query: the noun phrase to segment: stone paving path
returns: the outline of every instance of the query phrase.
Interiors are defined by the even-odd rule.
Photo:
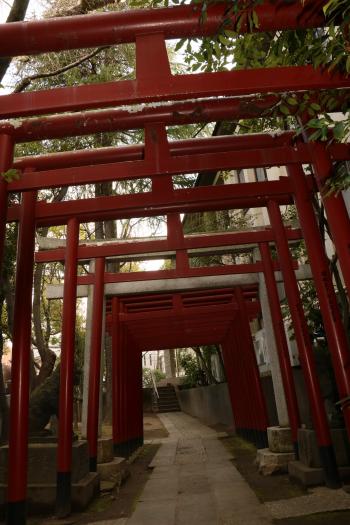
[[[272,521],[266,509],[258,501],[256,497],[230,460],[231,456],[219,440],[217,432],[203,425],[197,420],[182,412],[159,415],[170,436],[161,440],[162,444],[151,464],[153,471],[138,500],[135,511],[130,518],[112,521],[99,522],[99,525],[152,525],[156,523],[162,525],[191,525],[197,523],[203,525],[271,525]]]

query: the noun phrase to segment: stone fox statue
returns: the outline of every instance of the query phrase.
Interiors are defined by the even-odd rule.
[[[30,397],[29,416],[29,434],[43,434],[46,427],[50,420],[51,416],[55,415],[59,417],[58,411],[59,403],[60,375],[60,365],[58,365],[52,374],[38,387],[33,391]],[[76,372],[74,374],[74,384],[78,384],[80,373]]]
[[[49,421],[51,416],[54,415],[58,416],[58,403],[59,395],[60,373],[60,366],[57,366],[53,373],[40,385],[31,393],[29,404],[29,434],[33,434],[42,433]]]

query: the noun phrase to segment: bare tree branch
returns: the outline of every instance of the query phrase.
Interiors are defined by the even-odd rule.
[[[88,60],[100,53],[103,50],[110,46],[103,46],[96,49],[92,52],[69,64],[63,67],[47,73],[41,73],[32,75],[25,78],[20,81],[16,86],[14,90],[14,94],[15,93],[21,92],[29,86],[33,80],[44,78],[49,78],[60,74],[80,65],[87,60]]]
[[[68,16],[81,15],[108,5],[114,4],[118,4],[120,0],[82,0],[78,5],[66,10],[63,10],[55,13],[53,16],[58,17]]]

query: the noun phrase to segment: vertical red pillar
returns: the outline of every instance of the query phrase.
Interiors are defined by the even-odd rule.
[[[246,354],[246,361],[248,368],[248,376],[251,382],[250,384],[250,388],[254,388],[255,394],[255,401],[252,414],[255,433],[256,435],[256,442],[257,448],[263,448],[267,446],[267,428],[269,424],[267,410],[258,367],[253,343],[251,333],[248,314],[247,314],[245,302],[241,288],[236,287],[234,292],[239,308],[239,328],[245,354]]]
[[[119,397],[118,393],[119,389],[119,371],[120,373],[119,358],[120,347],[119,338],[119,299],[116,297],[112,297],[112,320],[111,325],[112,347],[112,430],[114,447],[116,447],[119,441],[120,426],[119,423]]]
[[[7,208],[7,201],[8,197],[7,190],[7,183],[4,178],[0,175],[0,273],[1,271],[4,248],[6,230]],[[11,136],[6,134],[0,134],[0,174],[5,172],[10,168],[12,164],[14,144],[13,140]]]
[[[310,338],[297,283],[289,250],[288,243],[278,203],[269,200],[268,207],[268,211],[272,228],[274,232],[279,260],[283,276],[285,290],[291,315],[294,330],[305,381],[312,412],[313,421],[315,429],[326,485],[331,488],[339,487],[339,478],[329,426],[323,400],[317,375],[312,345]]]
[[[324,206],[333,240],[348,293],[350,295],[350,219],[343,197],[341,193],[328,195],[325,194],[324,187],[325,182],[332,176],[333,170],[333,166],[332,161],[324,143],[314,142],[310,142],[309,146],[312,158],[313,168],[316,181]]]
[[[123,354],[124,356],[125,364],[123,368],[123,380],[125,387],[125,412],[126,416],[125,421],[125,431],[123,447],[125,456],[130,456],[133,451],[133,440],[135,432],[135,407],[136,403],[135,392],[134,358],[133,352],[134,351],[129,337],[125,333],[124,338],[124,343],[125,345]]]
[[[65,262],[63,304],[62,333],[60,371],[59,421],[58,430],[57,473],[56,511],[57,517],[64,517],[70,514],[71,508],[71,464],[72,460],[73,384],[75,339],[76,303],[77,273],[77,254],[79,238],[79,223],[75,217],[68,220]]]
[[[12,358],[11,393],[10,425],[9,444],[8,491],[7,525],[24,525],[26,521],[26,512],[25,503],[26,497],[28,453],[27,449],[28,429],[29,389],[31,350],[31,323],[32,289],[34,257],[35,233],[35,212],[36,192],[27,192],[23,193],[20,214],[19,232],[17,250],[16,287],[15,292]]]
[[[124,457],[129,455],[128,445],[127,428],[127,393],[128,395],[127,381],[128,377],[127,358],[125,343],[126,336],[125,329],[119,319],[119,315],[123,307],[115,296],[112,300],[112,358],[113,380],[113,443],[115,455]]]
[[[142,362],[142,352],[136,347],[135,356],[135,377],[137,398],[136,411],[136,419],[137,423],[136,426],[136,448],[137,448],[143,445],[144,441],[143,413],[143,385]]]
[[[350,397],[350,353],[347,339],[336,297],[329,267],[329,262],[324,249],[314,211],[311,201],[311,197],[302,167],[294,164],[287,169],[293,183],[294,199],[297,209],[301,227],[308,253],[311,268],[318,297],[329,349],[331,356],[340,398],[344,399]],[[348,435],[350,438],[350,406],[345,404],[343,410],[343,414]],[[350,260],[348,260],[348,268],[350,265]]]
[[[96,472],[97,468],[97,446],[98,438],[99,416],[100,385],[101,367],[101,352],[103,320],[104,292],[104,282],[105,262],[105,258],[97,258],[95,262],[95,276],[93,298],[90,356],[89,382],[88,399],[87,436],[89,451],[89,455],[90,471]]]
[[[292,369],[290,360],[288,347],[281,310],[279,298],[269,246],[266,242],[259,245],[263,268],[273,327],[280,367],[283,385],[285,393],[289,420],[294,448],[297,458],[298,456],[298,429],[300,425],[300,418],[298,405]]]

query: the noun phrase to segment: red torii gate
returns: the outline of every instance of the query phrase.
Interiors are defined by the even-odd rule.
[[[136,348],[140,355],[134,366],[141,367],[140,349],[145,350],[178,347],[185,345],[213,344],[224,339],[229,326],[234,322],[239,312],[235,294],[231,289],[216,289],[170,294],[161,294],[125,297],[121,298],[114,297],[107,305],[107,321],[108,329],[112,336],[113,358],[122,362],[124,353],[128,355]],[[262,412],[255,415],[254,425],[244,428],[237,412],[235,419],[238,432],[250,432],[250,437],[260,446],[266,446],[266,428],[267,420],[265,404],[262,394],[259,378],[256,382],[258,390],[252,395],[251,404],[258,402],[264,408]],[[118,410],[125,414],[114,419],[113,438],[116,453],[123,455],[142,440],[143,431],[141,423],[136,441],[126,431],[121,435],[120,428],[128,425],[128,407],[124,406]],[[125,391],[131,402],[136,397],[132,385],[126,383],[126,370],[120,374],[121,363],[115,365],[115,375],[119,374],[119,380],[115,382],[114,401],[116,406]],[[257,293],[256,288],[244,286],[243,293],[246,307],[250,318],[255,318],[260,310],[260,304],[255,300]],[[94,380],[95,386],[95,401],[96,409],[89,426],[92,443],[91,449],[96,451],[97,435],[96,421],[98,417],[98,381]],[[228,379],[231,390],[243,380],[235,373]],[[253,377],[259,377],[256,363],[249,369],[249,373],[253,372]],[[114,339],[118,337],[126,337],[128,342],[118,344]],[[253,346],[250,338],[249,352],[254,356]],[[137,414],[143,413],[141,403],[136,410]],[[95,365],[100,356],[96,354]],[[126,346],[132,348],[126,353]],[[258,420],[261,426],[254,426]],[[258,427],[260,431],[256,440]]]
[[[186,239],[181,238],[179,213],[223,209],[267,206],[309,395],[327,485],[338,486],[338,477],[328,424],[315,371],[310,340],[288,247],[288,240],[278,205],[295,202],[308,251],[336,376],[340,397],[344,398],[350,395],[349,353],[329,270],[311,202],[311,195],[316,189],[322,190],[325,180],[332,174],[333,160],[350,159],[348,146],[334,146],[330,151],[322,144],[291,142],[290,134],[274,140],[269,137],[207,139],[203,141],[185,141],[174,146],[167,141],[165,126],[170,123],[209,121],[215,118],[245,118],[254,112],[246,95],[266,93],[257,103],[257,114],[272,106],[277,97],[269,92],[350,88],[350,81],[342,76],[304,66],[275,69],[235,71],[206,74],[171,76],[164,39],[214,34],[221,22],[224,6],[209,7],[207,21],[202,25],[198,23],[199,6],[185,6],[177,8],[105,14],[0,25],[1,56],[11,56],[125,42],[136,42],[136,80],[0,96],[0,118],[9,118],[116,106],[124,104],[185,100],[139,111],[131,116],[125,108],[98,112],[47,117],[13,125],[10,121],[0,123],[0,170],[5,171],[11,166],[14,142],[113,129],[145,128],[145,145],[116,151],[100,151],[92,159],[89,152],[20,160],[14,164],[24,169],[21,179],[8,184],[0,180],[0,251],[2,256],[6,220],[20,222],[18,247],[13,350],[13,362],[7,524],[25,524],[27,441],[28,381],[30,350],[31,295],[35,226],[68,223],[67,248],[65,252],[65,282],[62,337],[61,382],[57,491],[61,510],[69,510],[72,409],[71,404],[77,273],[79,222],[163,214],[173,214],[175,226],[167,247],[177,252],[178,271],[189,275]],[[277,165],[288,165],[289,178],[277,181],[183,190],[174,190],[171,175],[216,169]],[[141,177],[152,179],[152,190],[148,193],[57,203],[36,202],[36,191],[42,188]],[[286,352],[285,336],[281,330],[281,315],[268,239],[259,242],[268,290],[293,436],[299,424],[295,395]],[[268,2],[258,7],[259,31],[324,26],[322,7],[326,2],[320,1],[319,11],[312,11],[298,3]],[[323,199],[347,289],[350,285],[349,249],[350,243],[349,218],[341,195],[321,196]],[[266,427],[254,426],[256,408],[251,406],[247,414],[234,404],[243,391],[231,392],[233,411],[244,428],[264,431]],[[222,343],[228,368],[238,370],[241,378],[249,378],[249,365],[231,353],[229,339]],[[22,205],[7,208],[7,191],[23,191]],[[306,178],[301,165],[311,162],[315,178]],[[235,297],[243,317],[245,310],[241,293],[237,289]],[[350,413],[346,408],[343,413],[347,429],[350,434]],[[196,101],[186,99],[219,96],[225,99]],[[99,263],[99,275],[105,274],[102,259]],[[247,31],[248,23],[244,21],[240,31]],[[86,123],[86,131],[77,128],[82,122]],[[118,316],[118,306],[114,298],[114,312]],[[120,124],[116,120],[122,113],[124,117]],[[99,325],[94,326],[97,341]]]

